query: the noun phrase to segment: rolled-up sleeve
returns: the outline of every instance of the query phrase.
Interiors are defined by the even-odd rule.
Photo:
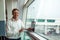
[[[22,28],[25,28],[25,26],[23,22],[21,20],[21,24]]]
[[[6,30],[8,30],[6,32],[8,36],[12,36],[10,35],[14,33],[11,31],[10,25],[10,21],[8,21]]]

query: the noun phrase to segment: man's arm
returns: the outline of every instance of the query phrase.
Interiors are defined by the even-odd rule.
[[[22,28],[18,31],[21,32],[25,29],[23,28]]]
[[[32,31],[32,28],[31,27],[26,29],[24,24],[25,23],[21,22],[22,26],[20,30],[18,31],[21,32],[24,30]]]
[[[21,32],[25,29],[25,26],[23,22],[21,20],[21,29],[18,31]]]

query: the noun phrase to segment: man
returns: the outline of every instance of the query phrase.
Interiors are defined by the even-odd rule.
[[[12,10],[12,18],[9,20],[8,21],[7,26],[6,30],[7,28],[6,35],[6,40],[21,40],[20,35],[24,28],[23,22],[18,18],[19,14],[19,10],[16,8]]]

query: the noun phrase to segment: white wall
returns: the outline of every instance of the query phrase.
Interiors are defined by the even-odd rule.
[[[18,8],[20,12],[20,14],[19,18],[22,19],[23,15],[23,8],[25,1],[26,0],[18,0]]]
[[[7,8],[8,14],[8,18],[9,20],[12,16],[12,9],[14,8],[18,8],[20,10],[20,14],[19,18],[23,18],[22,17],[23,10],[24,0],[7,0]]]
[[[19,7],[18,6],[18,3],[17,5],[18,0],[12,0],[12,9],[15,8]]]
[[[0,21],[5,20],[5,0],[0,0]]]
[[[7,4],[7,8],[8,18],[9,20],[12,16],[12,10],[13,8],[17,8],[17,0],[6,0]]]

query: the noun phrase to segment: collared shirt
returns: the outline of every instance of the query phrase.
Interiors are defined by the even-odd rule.
[[[12,19],[8,20],[8,23],[6,35],[7,37],[13,39],[11,38],[15,39],[19,38],[21,33],[19,33],[19,30],[22,28],[24,28],[24,26],[23,22],[19,19],[17,20]]]

